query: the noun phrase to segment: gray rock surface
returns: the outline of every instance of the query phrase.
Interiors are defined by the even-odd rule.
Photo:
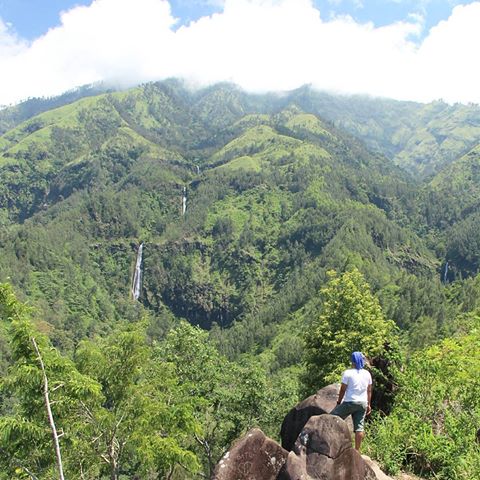
[[[374,461],[369,457],[365,455],[361,455],[364,460],[374,472],[376,477],[375,476],[376,480],[393,480],[392,477],[388,476],[383,472],[381,470],[377,463]]]
[[[278,473],[285,463],[288,453],[277,443],[264,435],[260,429],[251,429],[244,437],[240,438],[224,456],[217,465],[214,473],[213,480],[273,480],[277,479]]]
[[[293,449],[289,454],[286,462],[279,474],[278,480],[377,480],[377,476],[356,450],[352,447],[351,434],[345,422],[338,417],[326,414],[316,416],[310,418],[300,433]]]
[[[282,447],[289,451],[292,450],[299,434],[305,425],[312,416],[330,413],[335,407],[338,396],[339,384],[333,384],[320,389],[316,394],[312,395],[295,406],[286,416],[282,424],[280,434],[282,442]],[[350,416],[347,421],[350,431],[353,431],[353,425]]]
[[[283,449],[279,444],[267,437],[258,429],[252,429],[235,443],[219,462],[214,473],[213,480],[393,480],[381,471],[377,464],[367,457],[363,457],[352,447],[352,424],[351,419],[347,422],[338,417],[327,414],[336,406],[339,385],[331,385],[322,389],[299,404],[288,413],[282,424],[281,434]]]

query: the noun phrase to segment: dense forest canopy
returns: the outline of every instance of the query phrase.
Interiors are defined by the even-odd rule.
[[[58,418],[67,432],[66,440],[83,454],[65,459],[72,476],[85,468],[87,478],[140,473],[157,478],[189,478],[209,472],[233,439],[254,424],[275,436],[283,414],[297,401],[299,393],[321,387],[345,362],[343,349],[330,348],[321,358],[315,353],[326,337],[353,329],[349,314],[371,319],[378,335],[366,328],[364,348],[373,356],[384,355],[384,342],[394,346],[395,361],[410,361],[415,376],[448,346],[472,342],[479,303],[480,189],[480,107],[472,105],[422,104],[358,97],[333,96],[307,87],[283,94],[252,95],[226,83],[193,92],[174,79],[113,93],[100,86],[81,89],[52,100],[32,100],[0,112],[0,279],[2,283],[0,353],[3,443],[0,478],[18,478],[33,469],[42,478],[56,478],[42,416],[32,411],[39,379],[38,358],[29,339],[36,338],[55,383],[72,382],[61,394]],[[426,471],[439,431],[420,462],[396,450],[391,426],[377,423],[376,434],[386,445],[384,462],[392,471],[408,463],[424,474],[452,475],[452,457],[446,454]],[[140,243],[144,245],[141,261],[142,281],[138,302],[131,297],[132,279]],[[457,476],[465,479],[478,467],[473,446]],[[356,299],[344,314],[329,306],[329,297],[347,306],[348,290]],[[399,421],[406,396],[399,396],[398,412],[390,396],[391,422]],[[463,396],[458,400],[478,416],[478,404]],[[116,375],[114,367],[124,357],[132,368]],[[149,426],[144,438],[132,427],[137,421]],[[90,419],[84,428],[74,420],[79,410]],[[305,335],[319,321],[321,337]],[[408,377],[398,375],[398,384],[413,389]],[[444,399],[442,390],[428,408],[435,409]],[[22,442],[30,434],[36,439],[27,450]],[[456,423],[446,435],[461,437]],[[115,450],[106,438],[128,447]],[[165,397],[171,398],[174,412],[165,408]],[[120,417],[126,424],[111,434]],[[454,355],[465,355],[459,345]]]

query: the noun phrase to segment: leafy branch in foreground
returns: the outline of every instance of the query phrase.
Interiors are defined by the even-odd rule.
[[[0,285],[0,301],[3,320],[8,322],[12,359],[13,363],[0,385],[1,391],[10,401],[2,410],[0,420],[0,447],[4,453],[0,464],[5,472],[12,478],[17,478],[19,470],[33,477],[64,479],[64,462],[62,461],[60,439],[62,438],[63,448],[68,452],[66,461],[67,469],[90,468],[94,462],[80,446],[80,425],[76,419],[82,404],[89,405],[99,400],[100,390],[97,383],[79,373],[72,362],[58,354],[45,336],[38,332],[30,320],[28,309],[17,301],[9,285]]]
[[[193,405],[197,400],[189,395],[181,384],[172,365],[153,355],[155,349],[146,342],[145,325],[141,322],[114,333],[104,339],[82,342],[77,349],[76,362],[60,355],[45,336],[38,332],[28,317],[28,310],[16,300],[10,286],[0,285],[0,309],[3,317],[9,324],[12,364],[0,385],[2,395],[8,400],[2,410],[0,420],[0,479],[19,479],[27,475],[32,479],[95,478],[119,479],[121,475],[140,475],[144,478],[165,478],[180,464],[192,475],[200,468],[196,456],[189,448],[195,434],[200,434],[200,428],[193,414]]]

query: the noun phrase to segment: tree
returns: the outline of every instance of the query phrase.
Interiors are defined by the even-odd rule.
[[[82,342],[77,351],[76,360],[81,371],[96,379],[101,386],[104,402],[95,409],[88,412],[85,425],[94,444],[98,457],[103,463],[102,471],[113,480],[118,480],[121,474],[139,475],[143,478],[164,478],[170,475],[176,465],[182,465],[191,475],[197,471],[199,466],[195,454],[188,449],[189,439],[200,429],[193,415],[193,401],[187,394],[172,365],[161,358],[147,342],[144,323],[140,322],[123,328],[103,339]]]
[[[180,326],[170,332],[167,338],[162,356],[173,363],[182,383],[186,386],[191,398],[196,400],[195,415],[201,425],[201,429],[195,435],[196,451],[202,460],[206,477],[210,478],[216,464],[235,439],[251,427],[258,426],[268,407],[268,391],[266,387],[267,380],[265,372],[257,362],[253,362],[246,358],[240,363],[231,362],[219,354],[215,347],[208,338],[208,333],[183,322]]]
[[[341,275],[333,271],[328,272],[329,280],[325,287],[321,290],[321,311],[311,321],[306,330],[305,337],[306,349],[305,353],[306,371],[303,381],[306,390],[310,392],[333,382],[337,382],[342,371],[349,363],[351,351],[361,351],[370,359],[383,356],[391,356],[390,352],[395,344],[395,328],[393,322],[385,319],[378,300],[372,293],[368,284],[361,273],[356,268]]]
[[[480,340],[480,314],[478,310],[457,321],[465,324],[468,332],[451,337],[413,354],[408,363],[398,377],[399,389],[392,412],[389,416],[376,419],[373,423],[371,441],[368,446],[370,453],[380,460],[388,473],[394,474],[405,467],[423,477],[465,480],[480,478],[480,447],[476,438],[480,420],[480,351],[478,347]]]
[[[53,480],[64,477],[86,479],[108,477],[112,480],[118,480],[121,474],[151,479],[167,478],[178,464],[188,470],[189,478],[198,470],[199,465],[195,454],[187,448],[199,426],[193,415],[193,401],[181,384],[173,366],[155,355],[155,348],[147,344],[144,322],[140,322],[123,328],[103,339],[82,342],[77,349],[76,363],[60,354],[50,343],[47,337],[39,333],[28,317],[29,310],[16,300],[9,286],[0,285],[0,315],[9,322],[12,365],[0,384],[0,393],[5,400],[0,412],[0,480],[25,478]]]
[[[88,443],[83,443],[80,418],[83,407],[90,407],[100,399],[100,386],[95,381],[79,373],[72,362],[59,354],[50,344],[47,338],[36,330],[29,318],[29,310],[17,301],[9,285],[0,285],[0,311],[4,320],[9,323],[9,333],[12,359],[13,363],[5,377],[1,380],[0,388],[7,401],[0,418],[0,466],[12,479],[27,475],[31,478],[63,478],[63,472],[83,472],[91,477],[96,475],[95,460],[86,447]]]

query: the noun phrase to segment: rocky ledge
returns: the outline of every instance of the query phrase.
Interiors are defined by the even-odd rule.
[[[367,457],[362,457],[352,446],[352,434],[348,424],[340,418],[327,414],[335,405],[337,387],[332,385],[326,387],[293,408],[285,418],[281,428],[282,445],[269,438],[259,429],[253,429],[237,441],[218,463],[212,480],[386,480],[390,479]]]

